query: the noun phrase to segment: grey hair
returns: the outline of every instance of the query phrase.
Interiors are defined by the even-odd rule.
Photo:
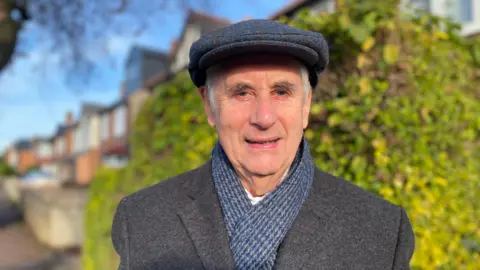
[[[215,112],[215,98],[214,91],[215,85],[218,81],[219,77],[219,71],[221,67],[220,65],[215,65],[207,69],[207,73],[206,80],[205,84],[210,105],[212,112]],[[307,69],[304,65],[300,65],[299,72],[301,77],[302,85],[304,92],[304,99],[308,98],[308,94],[311,89],[309,78],[309,74]]]

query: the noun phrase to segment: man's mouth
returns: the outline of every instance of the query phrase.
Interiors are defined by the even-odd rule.
[[[252,144],[258,144],[262,145],[271,144],[276,142],[281,139],[279,138],[270,138],[266,139],[245,139],[247,143]]]

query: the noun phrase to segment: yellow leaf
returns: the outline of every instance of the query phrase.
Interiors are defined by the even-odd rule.
[[[365,77],[364,77],[359,80],[360,93],[362,95],[364,95],[370,92],[371,87],[369,79]]]
[[[390,187],[384,187],[380,189],[380,194],[384,197],[389,197],[393,196],[394,192],[393,191]]]
[[[446,187],[447,185],[447,180],[441,177],[436,177],[434,180],[435,183],[441,186]]]
[[[359,56],[358,54],[357,61],[357,68],[362,69],[365,65],[367,62],[367,58],[364,54],[360,54]]]
[[[362,51],[366,52],[370,50],[374,45],[375,43],[375,39],[373,37],[369,37],[363,42],[362,47]]]
[[[436,31],[436,37],[442,40],[447,40],[449,36],[448,35],[446,32],[442,31],[438,31],[437,33]]]
[[[372,141],[372,146],[376,149],[382,151],[385,149],[386,145],[386,141],[384,139],[380,138],[378,139],[376,139]]]
[[[329,127],[333,127],[339,125],[341,123],[341,119],[342,120],[340,115],[338,114],[333,114],[327,118],[329,119],[327,120],[328,124]]]
[[[383,53],[383,57],[386,63],[390,65],[395,63],[398,59],[399,55],[399,48],[397,45],[391,44],[387,44],[384,48]]]
[[[391,31],[395,29],[395,23],[392,21],[388,21],[386,25],[387,29],[389,29]]]
[[[315,103],[317,104],[313,104],[311,108],[311,114],[312,114],[316,115],[320,113],[322,108],[321,104]]]
[[[309,129],[305,131],[305,137],[309,140],[311,140],[313,138],[314,134],[312,130],[310,129]]]

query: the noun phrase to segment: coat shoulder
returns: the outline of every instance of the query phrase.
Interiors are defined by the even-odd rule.
[[[364,189],[348,181],[325,172],[317,168],[315,172],[315,188],[317,193],[321,193],[324,195],[328,195],[332,200],[332,202],[344,207],[357,208],[365,208],[378,213],[388,213],[395,212],[398,216],[400,207],[371,192]]]
[[[346,180],[316,169],[313,188],[315,196],[314,203],[310,204],[313,210],[322,211],[328,215],[332,219],[344,224],[349,223],[357,228],[361,228],[365,231],[370,231],[373,233],[378,230],[382,230],[387,238],[395,239],[401,222],[403,209],[399,206],[389,201]]]
[[[209,161],[207,163],[197,168],[164,180],[152,185],[141,189],[129,195],[125,196],[122,200],[127,206],[139,209],[161,208],[165,210],[169,209],[174,206],[177,207],[181,204],[185,197],[188,196],[188,191],[201,185],[201,181],[205,180],[210,168]]]

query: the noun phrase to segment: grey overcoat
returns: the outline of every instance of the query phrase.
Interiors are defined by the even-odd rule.
[[[312,187],[309,196],[279,248],[274,269],[408,269],[414,249],[414,237],[408,217],[403,209],[380,198],[346,181],[328,174],[316,168]],[[156,269],[235,269],[220,205],[211,177],[211,160],[201,167],[139,191],[122,199],[117,209],[112,226],[112,240],[115,248],[121,258],[119,269],[125,270]]]

